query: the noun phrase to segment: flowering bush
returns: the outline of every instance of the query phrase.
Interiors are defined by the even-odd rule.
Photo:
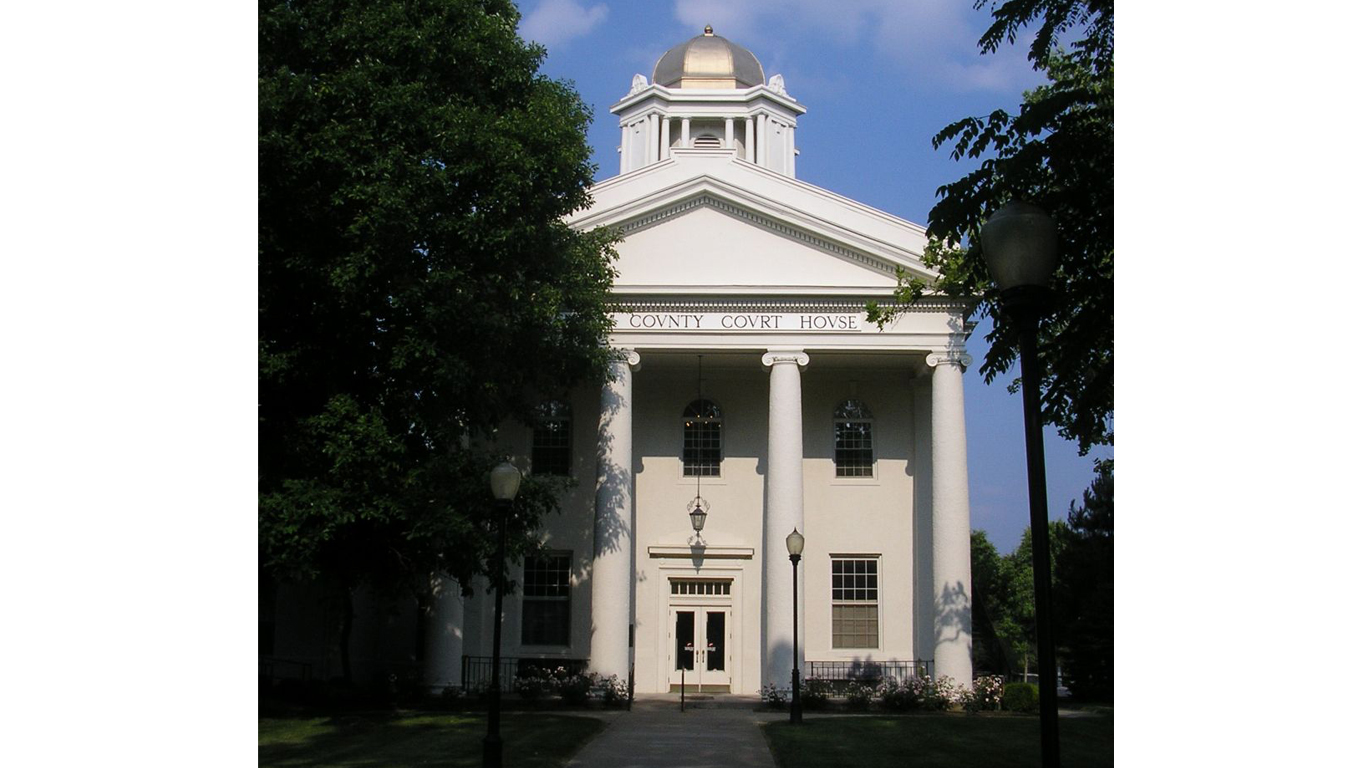
[[[598,690],[605,705],[614,707],[619,706],[628,699],[629,693],[627,682],[620,680],[616,674],[603,678],[598,678],[597,683]]]
[[[827,680],[808,678],[802,683],[801,694],[802,707],[814,710],[824,709],[830,696],[831,686]]]
[[[581,704],[587,701],[590,693],[595,686],[597,676],[593,674],[574,673],[565,675],[559,682],[558,688],[563,701],[568,704]]]
[[[869,706],[872,699],[876,693],[876,689],[871,685],[864,683],[852,683],[845,689],[845,697],[847,706],[853,710],[866,710]]]
[[[948,709],[950,705],[962,701],[964,688],[948,676],[933,679],[928,676],[924,676],[919,679],[919,687],[918,706],[923,709],[934,711],[942,711]]]
[[[959,702],[966,711],[975,712],[987,709],[1000,709],[1004,686],[1003,678],[996,676],[983,676],[975,679],[971,690],[963,689]]]
[[[514,688],[523,699],[533,701],[555,691],[558,687],[558,681],[552,673],[547,670],[537,667],[532,667],[519,671],[514,679]]]
[[[915,699],[909,685],[910,681],[901,681],[894,678],[881,680],[874,693],[885,709],[899,711],[911,709],[914,705]]]
[[[766,705],[775,708],[780,708],[786,705],[788,701],[788,692],[777,688],[775,684],[771,683],[763,687],[761,694],[762,699]]]

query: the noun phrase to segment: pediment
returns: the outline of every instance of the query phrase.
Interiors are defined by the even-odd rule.
[[[896,285],[895,265],[705,194],[622,227],[624,239],[617,247],[618,254],[616,286],[620,289],[682,287],[729,287],[762,289],[766,287],[846,288],[857,291],[890,289]]]
[[[607,181],[594,188],[595,205],[569,219],[575,228],[616,227],[620,232],[617,290],[666,290],[672,287],[760,289],[770,287],[842,289],[883,292],[895,286],[897,268],[932,282],[937,276],[919,260],[925,243],[924,228],[805,183],[729,158],[687,157],[683,163],[672,159]]]

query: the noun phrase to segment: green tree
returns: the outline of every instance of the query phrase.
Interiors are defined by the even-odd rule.
[[[1031,532],[1026,528],[1019,544],[1011,553],[999,554],[981,530],[972,533],[972,562],[974,613],[974,662],[978,669],[1010,674],[1036,671],[1035,621]],[[1050,544],[1054,564],[1062,557],[1065,523],[1055,521],[1050,524]]]
[[[1079,698],[1113,700],[1114,549],[1113,545],[1114,493],[1113,467],[1111,462],[1097,462],[1096,474],[1079,507],[1074,501],[1070,506],[1067,526],[1060,536],[1065,541],[1058,555],[1054,610],[1058,634],[1059,656],[1067,686]]]
[[[1095,444],[1113,444],[1113,0],[1008,0],[992,6],[993,23],[978,43],[983,53],[993,52],[1005,41],[1013,42],[1026,25],[1040,22],[1028,56],[1049,82],[1026,93],[1016,115],[1003,110],[955,121],[932,139],[936,148],[950,143],[954,159],[981,159],[981,165],[963,178],[938,188],[939,201],[930,212],[925,262],[943,275],[933,287],[902,272],[893,302],[885,306],[869,303],[869,320],[883,324],[931,290],[968,300],[971,313],[989,315],[993,324],[982,369],[988,382],[1010,370],[1019,353],[1015,328],[999,303],[999,294],[988,277],[977,234],[988,215],[1013,198],[1029,201],[1047,210],[1058,223],[1059,237],[1058,267],[1053,279],[1054,304],[1041,322],[1039,342],[1043,416],[1086,454]],[[1057,44],[1075,26],[1084,30],[1066,53]]]
[[[472,448],[509,418],[528,418],[537,399],[604,376],[613,235],[603,232],[577,233],[561,222],[565,215],[588,204],[593,169],[585,136],[591,113],[570,87],[538,73],[544,50],[517,38],[518,11],[511,0],[262,0],[259,11],[259,557],[264,576],[276,579],[318,579],[335,586],[345,599],[362,582],[387,590],[419,587],[436,571],[468,583],[485,568],[492,545],[492,513],[485,474],[499,457]],[[524,550],[541,516],[556,508],[554,488],[533,480],[526,485],[509,528],[512,553]]]

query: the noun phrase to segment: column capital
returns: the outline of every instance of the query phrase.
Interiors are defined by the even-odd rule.
[[[930,368],[934,368],[941,364],[946,363],[956,365],[965,370],[972,365],[973,359],[965,352],[961,350],[950,350],[942,352],[934,352],[927,355],[925,362]]]
[[[801,350],[778,350],[774,349],[765,353],[762,358],[763,366],[771,368],[777,364],[790,363],[795,364],[804,369],[809,363],[809,356]]]
[[[641,360],[640,356],[634,349],[626,348],[614,348],[612,351],[616,354],[614,360],[626,363],[630,370],[634,372],[640,370]]]

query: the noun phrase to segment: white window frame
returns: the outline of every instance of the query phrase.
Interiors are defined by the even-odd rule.
[[[835,653],[843,653],[857,655],[863,652],[882,649],[884,632],[883,597],[884,569],[881,565],[881,554],[833,553],[830,555],[829,580],[829,631],[828,635],[831,651]],[[846,605],[870,605],[876,605],[877,637],[875,646],[843,647],[835,647],[836,607]],[[875,600],[856,601],[852,600],[836,600],[833,595],[835,574],[834,569],[836,561],[870,561],[877,564],[877,596]]]

